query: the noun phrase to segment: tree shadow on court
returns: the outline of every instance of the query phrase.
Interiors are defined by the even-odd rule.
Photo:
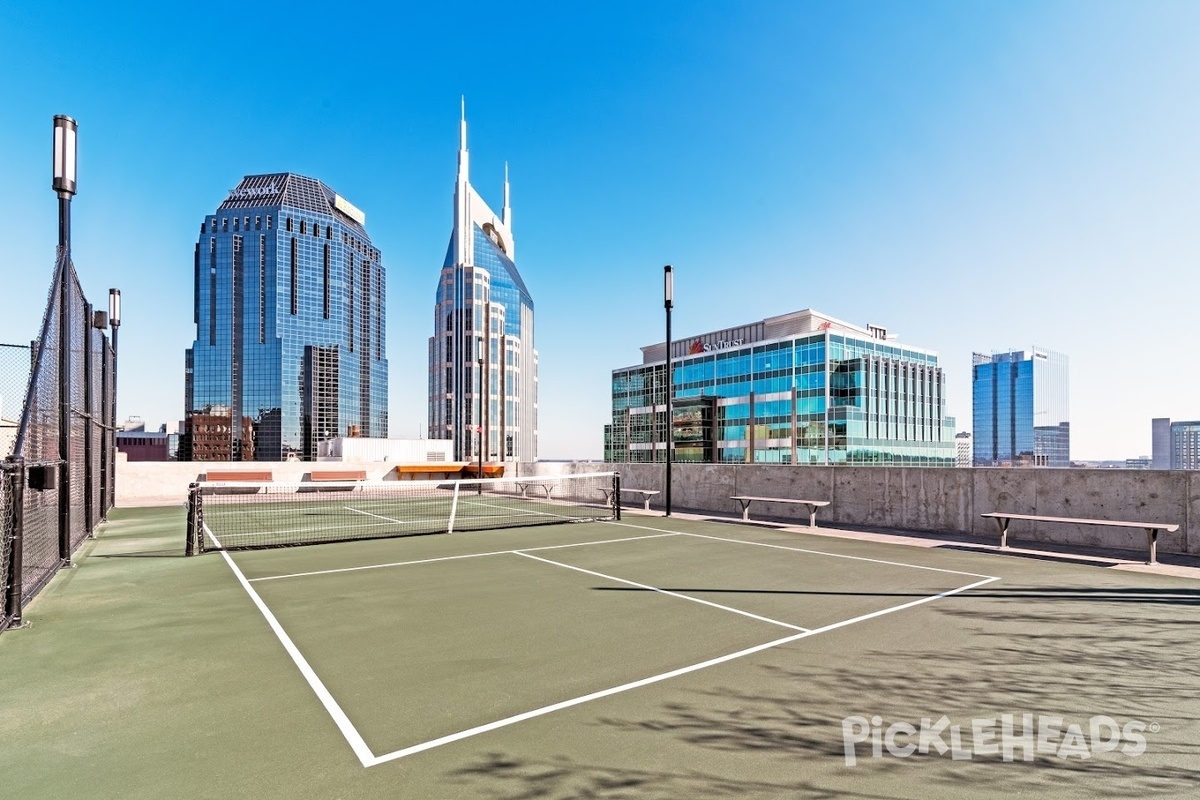
[[[840,653],[835,635],[796,642],[723,667],[711,688],[676,688],[668,702],[636,712],[600,717],[593,725],[627,736],[645,738],[645,752],[655,752],[655,738],[670,737],[660,747],[684,746],[695,754],[677,771],[642,770],[631,764],[608,763],[598,748],[583,761],[564,754],[531,760],[497,753],[455,773],[490,797],[522,800],[535,798],[914,797],[1038,796],[1116,798],[1139,796],[1193,797],[1200,782],[1200,650],[1192,610],[1198,593],[1187,589],[988,587],[983,592],[959,595],[927,608],[934,616],[906,626],[880,630],[874,648]],[[1144,754],[1094,753],[1088,758],[1037,753],[1027,762],[1018,746],[1015,761],[1005,762],[999,754],[959,761],[937,753],[872,757],[870,743],[858,745],[856,766],[846,766],[841,723],[849,716],[881,717],[883,725],[947,717],[962,728],[968,749],[972,720],[996,718],[1011,713],[1020,727],[1022,714],[1059,716],[1087,731],[1090,717],[1103,714],[1123,724],[1134,719],[1146,723]],[[728,754],[743,755],[755,780],[742,781],[719,772]],[[704,685],[689,677],[683,686]]]
[[[804,781],[738,780],[697,769],[651,770],[584,762],[564,756],[541,759],[524,759],[493,753],[478,762],[452,773],[454,782],[474,785],[473,796],[488,797],[498,800],[523,800],[603,798],[607,800],[678,800],[683,797],[698,800],[720,800],[724,798],[813,798],[817,800],[864,800],[878,795],[843,790],[826,790]]]

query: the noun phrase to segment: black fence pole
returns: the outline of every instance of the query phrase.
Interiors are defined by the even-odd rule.
[[[85,302],[82,322],[83,334],[83,358],[84,408],[86,416],[84,423],[84,475],[82,476],[84,492],[84,514],[85,528],[89,536],[93,536],[96,524],[94,509],[94,491],[97,480],[93,459],[95,432],[94,394],[93,377],[94,356],[92,350],[92,305]]]
[[[100,501],[100,521],[105,522],[110,505],[109,486],[110,465],[109,460],[111,455],[109,426],[109,412],[110,408],[109,391],[110,384],[109,375],[109,362],[106,337],[101,336],[100,360],[101,375],[99,421],[96,425],[100,439],[99,493]]]
[[[60,246],[60,257],[63,262],[60,277],[58,343],[59,443],[60,479],[58,483],[59,515],[59,559],[65,567],[71,563],[71,485],[70,441],[71,427],[71,316],[71,283],[73,270],[70,265],[69,246]],[[69,199],[60,199],[60,237],[62,215],[66,214],[68,221],[65,226],[69,237]]]
[[[8,628],[20,627],[22,623],[23,545],[24,511],[23,499],[26,474],[24,460],[19,457],[11,457],[5,462],[3,479],[9,482],[9,493],[11,505],[11,512],[8,523],[9,527],[10,547],[7,574],[8,587],[4,599],[4,618],[8,620]]]

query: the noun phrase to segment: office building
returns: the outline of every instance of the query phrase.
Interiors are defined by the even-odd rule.
[[[387,437],[388,378],[385,345],[385,275],[380,256],[365,229],[365,214],[319,180],[290,173],[248,175],[202,223],[194,257],[194,317],[197,337],[185,357],[185,427],[180,458],[272,461],[316,458],[319,442],[339,436]]]
[[[460,122],[460,144],[454,198],[453,231],[438,283],[434,313],[434,333],[429,340],[429,439],[452,439],[455,461],[474,461],[481,458],[479,446],[482,436],[484,462],[537,460],[537,397],[538,355],[534,345],[534,304],[516,265],[507,166],[505,170],[502,213],[497,216],[470,183],[465,114]]]
[[[723,330],[671,341],[671,415],[667,419],[666,369],[667,343],[644,346],[642,363],[612,372],[612,423],[605,426],[605,459],[612,462],[664,462],[667,438],[674,443],[673,461],[744,463],[953,466],[955,462],[955,420],[945,415],[945,377],[934,352],[898,343],[881,326],[858,327],[812,310],[803,310]]]
[[[1152,460],[1153,469],[1190,470],[1200,469],[1200,421],[1172,421],[1168,418],[1154,418],[1152,422]]]
[[[974,466],[1026,467],[1033,466],[1070,467],[1070,444],[1068,390],[1068,360],[1065,355],[1036,346],[1026,351],[1016,350],[988,355],[973,354],[972,397],[973,418]]]

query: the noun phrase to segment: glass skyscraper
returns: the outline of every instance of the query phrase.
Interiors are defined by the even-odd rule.
[[[194,261],[194,301],[195,341],[186,353],[184,456],[197,460],[314,460],[318,442],[340,436],[388,437],[385,335],[385,271],[365,229],[365,214],[320,181],[288,172],[246,176],[202,223]]]
[[[672,419],[666,413],[666,342],[643,347],[643,364],[612,371],[612,423],[605,426],[605,460],[612,462],[664,461],[667,438],[674,442],[674,461],[809,464],[955,466],[955,420],[945,414],[945,377],[934,352],[897,343],[879,326],[860,328],[809,309],[730,329],[674,341],[671,354]]]
[[[537,394],[538,356],[534,346],[534,308],[532,298],[516,266],[507,167],[504,182],[502,214],[497,216],[470,184],[465,114],[460,122],[460,144],[454,200],[454,228],[437,286],[434,314],[434,333],[429,340],[429,438],[452,440],[455,460],[474,461],[480,457],[479,443],[482,436],[484,461],[533,461],[537,459]]]
[[[973,432],[973,462],[975,466],[1037,466],[1070,467],[1068,386],[1068,357],[1035,345],[1028,351],[1011,351],[989,355],[974,353],[972,382]]]

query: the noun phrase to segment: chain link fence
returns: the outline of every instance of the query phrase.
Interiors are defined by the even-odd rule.
[[[3,614],[0,630],[20,624],[23,606],[52,578],[59,568],[70,564],[71,555],[99,524],[113,503],[115,445],[113,379],[116,362],[110,341],[84,295],[69,257],[59,256],[39,336],[29,344],[0,344],[0,449],[4,458],[0,471],[0,580],[3,590]]]

